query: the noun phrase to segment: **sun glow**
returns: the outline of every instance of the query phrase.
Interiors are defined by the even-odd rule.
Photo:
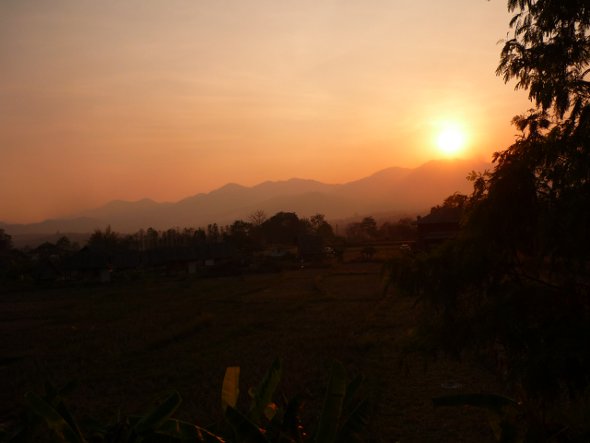
[[[438,134],[436,141],[437,147],[442,154],[448,157],[456,156],[462,152],[466,143],[466,138],[464,130],[457,125],[448,124],[443,126]]]

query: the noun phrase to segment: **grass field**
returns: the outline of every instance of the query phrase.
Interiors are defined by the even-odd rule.
[[[180,391],[184,401],[176,416],[206,425],[221,419],[220,388],[226,366],[240,366],[242,399],[246,397],[248,387],[255,386],[275,357],[282,358],[284,371],[280,391],[289,396],[302,392],[309,394],[309,411],[319,409],[331,359],[338,359],[346,365],[351,376],[360,373],[367,378],[367,394],[372,401],[373,411],[369,436],[378,442],[495,441],[482,412],[468,409],[433,409],[431,401],[432,396],[460,392],[499,392],[501,388],[490,374],[471,365],[442,359],[430,360],[413,353],[402,352],[403,339],[415,328],[416,309],[412,300],[382,294],[380,287],[380,263],[343,263],[328,268],[291,270],[280,273],[204,279],[184,277],[139,280],[86,287],[50,288],[2,292],[0,302],[0,415],[8,421],[22,403],[23,394],[30,389],[41,393],[45,379],[60,384],[76,379],[78,386],[68,400],[76,416],[94,415],[106,420],[119,410],[124,413],[141,412],[161,395],[173,389]]]

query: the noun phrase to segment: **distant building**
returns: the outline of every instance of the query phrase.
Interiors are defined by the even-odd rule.
[[[423,217],[418,216],[417,221],[418,239],[417,244],[418,248],[427,250],[445,241],[456,237],[460,230],[460,223],[463,213],[463,207],[451,207],[443,206],[438,208],[433,208],[430,214]]]

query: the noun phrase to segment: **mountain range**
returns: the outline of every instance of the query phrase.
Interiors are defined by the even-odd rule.
[[[1,228],[14,237],[27,237],[57,233],[88,233],[108,225],[117,232],[135,232],[142,228],[166,229],[172,227],[198,227],[213,223],[224,225],[239,219],[247,220],[249,215],[260,209],[270,216],[280,211],[297,213],[300,217],[322,213],[329,220],[341,220],[370,215],[387,214],[417,214],[426,212],[454,192],[470,193],[471,185],[466,178],[470,170],[482,171],[490,168],[490,164],[474,160],[434,160],[415,168],[390,167],[358,180],[342,184],[328,184],[312,180],[294,178],[284,181],[264,182],[252,187],[231,183],[208,193],[202,193],[174,202],[159,203],[149,199],[134,201],[112,201],[103,206],[67,217],[29,224],[0,224]]]

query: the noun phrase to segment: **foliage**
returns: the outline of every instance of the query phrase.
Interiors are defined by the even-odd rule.
[[[94,232],[90,237],[87,243],[89,247],[111,251],[123,247],[123,239],[120,238],[120,235],[111,229],[109,224],[104,231],[97,229]]]
[[[340,362],[334,363],[328,384],[323,407],[314,433],[307,433],[304,429],[300,414],[303,406],[302,396],[296,396],[282,407],[272,401],[281,377],[281,362],[276,359],[256,389],[251,391],[252,401],[248,414],[244,414],[237,409],[239,393],[239,367],[227,368],[221,395],[225,421],[211,430],[171,417],[181,404],[181,396],[176,392],[172,392],[156,406],[142,416],[119,417],[114,423],[102,424],[94,420],[78,424],[62,399],[73,386],[68,385],[59,390],[47,383],[44,397],[30,392],[24,396],[29,412],[25,415],[21,424],[13,431],[2,434],[3,441],[17,443],[34,440],[42,432],[44,423],[56,441],[67,443],[101,442],[126,443],[190,442],[213,443],[218,442],[301,443],[310,441],[317,443],[362,442],[368,419],[368,402],[357,398],[362,379],[358,377],[348,384],[345,370]]]
[[[407,218],[400,218],[397,222],[389,221],[382,222],[380,227],[374,217],[364,217],[361,221],[351,223],[346,226],[345,233],[348,240],[352,242],[363,243],[378,241],[382,240],[389,241],[412,241],[416,239],[417,232],[415,219]]]
[[[589,434],[587,401],[590,384],[590,285],[589,277],[590,249],[590,129],[590,35],[590,6],[583,0],[509,0],[509,9],[515,13],[511,23],[515,36],[504,43],[498,72],[506,81],[517,79],[516,87],[528,90],[536,108],[512,120],[521,132],[514,144],[494,156],[495,169],[488,173],[471,175],[474,185],[473,194],[466,199],[462,234],[456,239],[433,250],[398,258],[389,265],[389,279],[399,291],[417,295],[425,304],[428,314],[423,343],[429,349],[441,347],[457,355],[471,350],[494,368],[509,382],[519,402],[538,414],[524,414],[529,431],[536,434],[527,441],[586,441]],[[586,414],[571,414],[576,409]]]
[[[378,235],[380,239],[398,241],[412,241],[416,239],[417,235],[416,223],[414,219],[408,218],[403,218],[394,223],[390,222],[385,222],[380,226]]]
[[[511,242],[518,236],[522,242],[529,242],[529,252],[566,267],[579,268],[587,261],[590,241],[586,227],[590,221],[590,211],[587,204],[590,194],[590,81],[586,80],[590,73],[590,6],[583,0],[558,1],[554,0],[540,0],[534,1],[510,0],[509,9],[516,12],[511,22],[514,37],[505,42],[497,72],[507,81],[517,79],[516,88],[528,89],[530,98],[535,102],[537,108],[514,118],[513,122],[522,133],[513,145],[495,156],[497,166],[486,184],[486,200],[479,215],[480,222],[489,214],[494,217],[488,224],[500,221],[500,210],[506,217],[504,223],[513,226]]]
[[[322,409],[315,430],[309,433],[305,430],[301,415],[304,402],[302,397],[297,395],[282,406],[272,400],[281,377],[281,364],[279,360],[275,360],[257,388],[250,391],[252,398],[251,406],[247,415],[230,406],[226,408],[226,418],[233,428],[233,437],[229,441],[237,441],[301,443],[309,441],[316,443],[351,443],[364,441],[363,437],[368,423],[369,404],[366,399],[358,399],[362,378],[358,377],[348,383],[345,369],[340,362],[335,362],[332,367]],[[235,378],[235,371],[226,372],[226,377]],[[228,384],[233,385],[235,380],[231,380]]]
[[[0,252],[4,252],[10,250],[12,247],[12,237],[8,234],[6,233],[4,229],[0,229]]]
[[[291,212],[279,212],[263,222],[260,228],[266,241],[272,244],[296,245],[298,236],[304,232],[305,228],[296,214]]]
[[[310,231],[314,234],[318,236],[326,241],[334,241],[335,235],[332,226],[325,220],[325,215],[321,214],[316,214],[309,219]]]
[[[347,237],[355,241],[370,241],[376,239],[378,234],[378,230],[376,220],[372,217],[364,217],[360,222],[349,224],[346,229]]]
[[[501,55],[501,61],[496,72],[506,80],[517,79],[516,88],[528,89],[530,98],[543,112],[552,107],[560,118],[572,107],[577,108],[587,102],[590,84],[586,79],[590,57],[590,39],[587,32],[590,27],[590,6],[586,0],[508,0],[508,9],[512,12],[517,11],[509,24],[514,30],[514,37],[505,42]]]
[[[43,434],[44,425],[51,431],[53,440],[66,443],[109,442],[121,443],[190,441],[205,443],[223,442],[223,440],[205,429],[190,423],[170,418],[182,401],[178,392],[171,392],[166,398],[144,415],[140,416],[119,417],[114,423],[103,424],[93,420],[89,420],[83,424],[76,422],[62,397],[73,388],[70,384],[59,390],[50,384],[46,384],[46,393],[42,397],[30,392],[25,395],[25,399],[29,412],[21,424],[15,431],[4,436],[6,442],[15,442],[36,441],[36,437]]]

